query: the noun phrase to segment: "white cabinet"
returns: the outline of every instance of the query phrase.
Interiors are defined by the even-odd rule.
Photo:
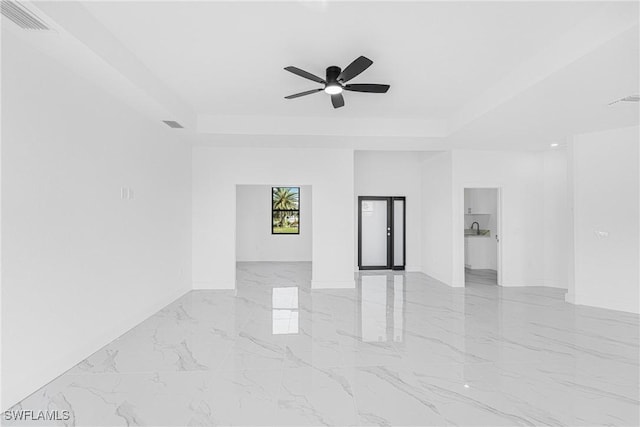
[[[497,270],[497,244],[495,238],[491,237],[484,237],[470,236],[465,238],[465,267],[473,269],[488,269]]]
[[[472,212],[481,213],[491,213],[495,208],[495,202],[493,202],[492,193],[493,191],[489,189],[479,189],[473,192],[474,203],[474,207]]]
[[[473,211],[473,207],[471,201],[472,190],[466,189],[464,191],[464,213],[468,213],[470,212],[469,208],[472,212]]]
[[[497,193],[495,189],[464,189],[464,202],[465,208],[464,213],[481,214],[495,214],[497,203]],[[472,210],[469,212],[469,208]]]

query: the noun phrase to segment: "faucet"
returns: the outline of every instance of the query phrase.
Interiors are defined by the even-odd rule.
[[[480,231],[479,227],[479,223],[477,222],[473,222],[471,225],[471,230],[475,229],[474,228],[474,225],[477,225],[476,234],[477,235],[479,235],[479,231]]]

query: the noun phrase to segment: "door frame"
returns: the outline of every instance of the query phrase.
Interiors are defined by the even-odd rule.
[[[359,270],[404,270],[406,263],[406,196],[358,196],[358,201],[357,205],[358,213],[358,249],[357,258]],[[383,266],[362,266],[362,202],[370,200],[387,201],[387,227],[389,232],[387,235],[387,265]],[[396,230],[394,230],[394,201],[401,200],[403,203],[403,262],[401,266],[394,266],[394,248],[393,243]]]

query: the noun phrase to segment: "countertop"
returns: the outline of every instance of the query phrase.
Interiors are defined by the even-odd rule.
[[[478,233],[477,235],[475,230],[465,229],[464,232],[464,237],[467,238],[489,238],[491,237],[490,232],[490,230],[479,230],[479,235]]]

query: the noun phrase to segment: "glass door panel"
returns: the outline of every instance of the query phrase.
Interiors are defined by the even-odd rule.
[[[404,224],[405,218],[405,200],[394,198],[393,203],[393,265],[394,269],[400,268],[404,268],[405,264],[405,256],[404,252],[405,248],[405,237],[404,232],[405,228]]]
[[[361,200],[360,207],[360,246],[361,250],[360,267],[373,267],[388,268],[388,241],[390,232],[389,227],[389,200],[370,200]]]

